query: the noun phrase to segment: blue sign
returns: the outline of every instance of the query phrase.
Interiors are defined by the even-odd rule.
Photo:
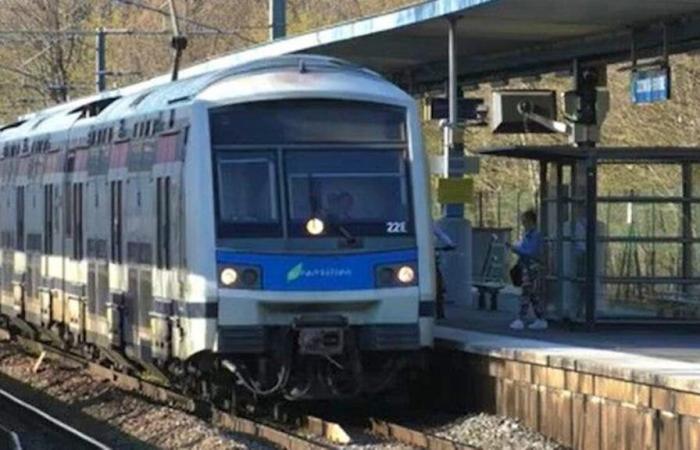
[[[263,254],[222,250],[217,251],[217,264],[236,264],[261,267],[262,273],[262,287],[267,290],[282,291],[322,291],[375,289],[375,273],[377,265],[409,263],[415,265],[417,261],[417,250],[412,249],[395,251],[328,255]]]
[[[671,96],[671,72],[668,66],[660,67],[646,69],[637,69],[632,72],[631,77],[631,99],[634,104],[642,104],[660,102],[669,100]]]

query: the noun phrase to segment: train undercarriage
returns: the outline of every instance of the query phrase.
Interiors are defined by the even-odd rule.
[[[404,390],[421,377],[427,358],[421,350],[388,351],[364,351],[359,344],[357,331],[348,327],[293,327],[281,329],[272,335],[267,351],[253,354],[200,352],[185,361],[177,359],[150,362],[128,357],[123,348],[101,346],[78,339],[62,324],[56,323],[46,328],[36,326],[18,317],[0,316],[0,326],[19,336],[69,351],[92,361],[129,374],[156,379],[182,393],[212,403],[225,410],[254,412],[282,402],[291,402],[369,398]]]

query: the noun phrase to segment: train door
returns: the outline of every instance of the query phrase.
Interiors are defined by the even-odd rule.
[[[134,342],[131,330],[131,318],[134,309],[130,306],[128,292],[128,274],[125,253],[125,239],[126,207],[129,187],[127,161],[129,142],[119,142],[110,147],[107,179],[109,191],[109,244],[108,293],[108,301],[105,312],[107,321],[109,344],[117,349],[124,350],[128,347],[133,347]]]
[[[41,266],[41,274],[38,294],[41,308],[41,325],[54,331],[51,337],[60,338],[60,325],[63,321],[63,306],[62,302],[63,294],[64,263],[63,252],[63,207],[64,195],[62,190],[64,153],[57,150],[46,155],[46,166],[43,179],[43,248]]]
[[[138,173],[130,176],[128,182],[126,206],[127,210],[126,255],[128,271],[127,276],[127,290],[126,301],[128,312],[126,319],[128,323],[126,329],[131,331],[130,341],[134,343],[134,356],[144,360],[149,360],[151,352],[151,339],[149,315],[153,305],[152,280],[153,247],[151,243],[152,224],[155,213],[152,208],[154,186],[150,182],[148,174]]]
[[[104,347],[109,344],[109,326],[106,311],[109,300],[109,282],[108,278],[109,262],[108,246],[111,200],[109,194],[109,184],[107,180],[107,159],[106,148],[91,149],[91,153],[88,168],[89,177],[86,203],[86,210],[89,220],[86,225],[87,245],[87,312],[88,318],[87,325],[89,340]]]
[[[52,270],[52,256],[54,253],[54,215],[55,211],[54,207],[55,201],[54,185],[50,174],[45,174],[42,195],[43,217],[42,223],[43,229],[42,253],[40,264],[40,281],[36,291],[40,306],[40,323],[42,327],[49,328],[53,323],[53,315]]]
[[[154,308],[150,315],[150,326],[152,337],[152,355],[155,360],[166,361],[175,355],[181,336],[176,312],[178,303],[183,299],[180,289],[180,225],[184,219],[180,214],[181,168],[178,147],[181,143],[179,132],[170,132],[159,137],[156,155],[156,161],[153,168],[153,178],[156,186],[155,203],[155,264],[152,271],[153,283]]]
[[[41,315],[40,286],[42,253],[44,249],[43,235],[44,207],[45,198],[43,193],[41,160],[33,154],[30,158],[29,182],[26,187],[25,198],[26,236],[25,249],[26,257],[25,290],[24,296],[25,308],[25,320],[36,325],[41,325]]]
[[[13,306],[14,302],[12,288],[13,260],[13,243],[12,222],[15,212],[11,205],[11,194],[13,190],[10,180],[11,168],[13,164],[13,159],[6,159],[0,163],[2,167],[2,172],[0,182],[0,199],[2,211],[0,214],[0,241],[2,252],[0,259],[1,268],[0,273],[0,277],[2,285],[2,290],[0,294],[0,313],[6,315],[10,315],[13,310]]]
[[[12,279],[13,291],[13,316],[23,319],[25,318],[25,288],[26,264],[25,241],[25,189],[24,180],[17,180],[23,184],[16,185],[14,194],[15,216],[14,232],[15,232],[13,259],[12,263],[13,267],[13,275]],[[20,166],[24,165],[25,160],[20,160]]]
[[[87,149],[78,149],[69,158],[65,189],[67,211],[66,224],[66,250],[67,256],[65,264],[64,292],[66,337],[74,346],[86,341],[87,301],[87,273],[85,223],[86,225],[86,213],[85,209],[87,176],[86,168],[87,164]]]
[[[130,145],[127,159],[128,177],[126,181],[124,200],[126,261],[126,294],[124,298],[124,326],[125,340],[129,342],[126,349],[129,356],[143,360],[148,360],[150,356],[150,333],[148,329],[148,316],[152,303],[152,279],[150,274],[153,248],[151,244],[152,224],[155,213],[152,207],[152,199],[154,188],[149,176],[151,167],[148,163],[148,149],[143,140],[143,126],[139,126],[135,142]]]

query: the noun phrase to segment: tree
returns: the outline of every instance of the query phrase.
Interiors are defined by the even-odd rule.
[[[2,61],[15,61],[15,64],[2,64],[0,68],[10,75],[7,79],[23,87],[46,103],[59,103],[67,100],[76,84],[82,82],[76,72],[84,61],[86,42],[83,36],[72,34],[61,34],[72,30],[81,29],[90,16],[96,3],[88,0],[5,0],[3,13],[0,17],[0,27],[6,30],[14,30],[21,34],[6,37],[6,44],[11,43],[16,45],[4,45],[2,51]],[[21,39],[17,45],[19,35]]]

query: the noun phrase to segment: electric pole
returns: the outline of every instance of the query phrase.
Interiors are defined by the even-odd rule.
[[[274,40],[286,37],[286,0],[269,0],[269,16],[270,40]]]
[[[177,81],[179,72],[179,68],[182,55],[188,44],[187,38],[181,34],[179,27],[179,18],[178,18],[174,0],[169,0],[169,6],[172,23],[173,36],[171,41],[171,45],[174,51],[171,81]]]
[[[97,94],[106,90],[106,38],[105,28],[98,28],[96,31],[96,88]]]

